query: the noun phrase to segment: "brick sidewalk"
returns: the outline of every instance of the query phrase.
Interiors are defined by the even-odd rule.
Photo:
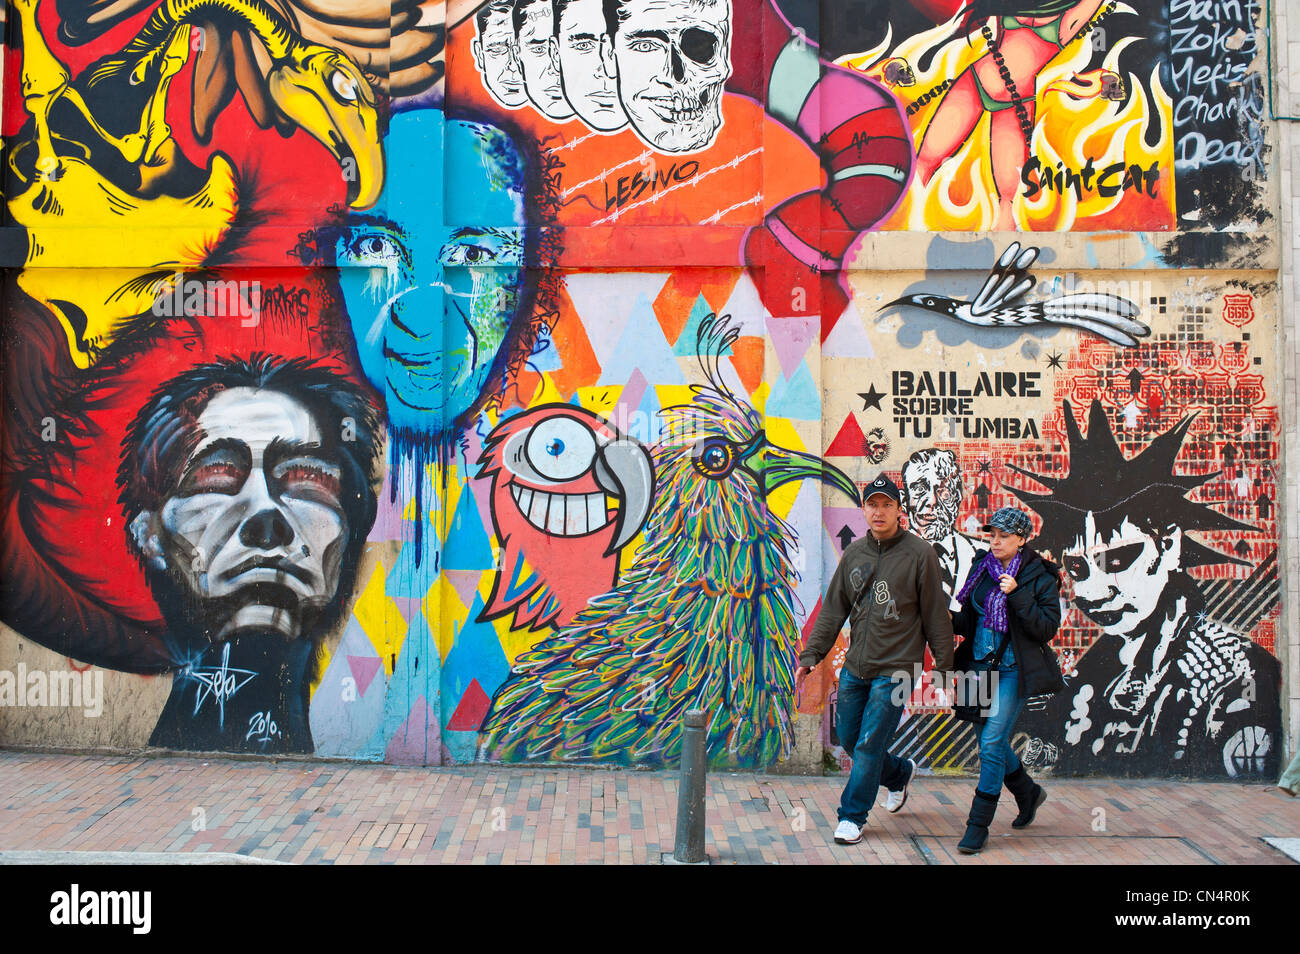
[[[474,767],[431,769],[315,762],[44,754],[6,751],[0,755],[0,851],[224,852],[298,863],[656,863],[673,848],[677,782],[676,774],[585,769]],[[1261,838],[1300,836],[1300,801],[1260,784],[1048,780],[1049,798],[1031,829],[1012,831],[1013,802],[1006,794],[984,853],[968,858],[956,852],[973,788],[971,779],[919,778],[899,815],[874,808],[862,844],[838,847],[831,840],[842,779],[718,773],[709,777],[707,854],[714,863],[945,864],[1293,864]]]

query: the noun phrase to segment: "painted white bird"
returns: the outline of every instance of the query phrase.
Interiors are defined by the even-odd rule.
[[[880,310],[901,306],[911,306],[950,316],[968,324],[986,327],[1031,327],[1041,325],[1067,326],[1081,329],[1123,346],[1135,347],[1139,339],[1150,335],[1150,327],[1135,319],[1139,312],[1138,306],[1125,298],[1105,293],[1077,293],[1031,303],[1018,302],[1037,282],[1028,271],[1040,250],[1013,242],[997,261],[973,301],[964,301],[933,294],[908,295],[891,302]]]

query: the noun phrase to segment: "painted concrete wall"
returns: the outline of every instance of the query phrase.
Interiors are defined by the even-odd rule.
[[[883,470],[904,487],[909,525],[939,547],[949,587],[961,585],[993,509],[1018,504],[1063,570],[1065,621],[1056,643],[1068,689],[1030,705],[1015,739],[1030,764],[1051,773],[1258,778],[1277,772],[1297,664],[1282,580],[1295,581],[1285,435],[1294,428],[1294,349],[1280,349],[1295,291],[1279,285],[1278,209],[1292,186],[1269,109],[1264,13],[1256,4],[1080,0],[993,12],[947,0],[814,4],[716,0],[693,3],[355,4],[347,27],[294,2],[124,5],[106,22],[88,4],[24,1],[8,7],[3,129],[6,153],[0,737],[6,744],[300,753],[417,764],[508,760],[673,764],[685,709],[707,707],[715,764],[809,770],[844,755],[831,729],[843,642],[797,697],[794,659],[843,547],[865,533],[859,489]],[[975,742],[921,686],[909,707],[898,746],[936,772],[968,769]]]

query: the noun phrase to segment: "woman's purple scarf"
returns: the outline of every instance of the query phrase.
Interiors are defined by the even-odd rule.
[[[1006,633],[1008,629],[1007,604],[1007,596],[997,584],[1001,575],[1006,574],[1016,577],[1022,562],[1022,551],[1017,551],[1009,566],[1005,568],[990,550],[979,565],[972,570],[957,597],[957,601],[964,604],[977,583],[981,575],[988,574],[995,586],[985,601],[986,625],[991,629],[1000,633]]]

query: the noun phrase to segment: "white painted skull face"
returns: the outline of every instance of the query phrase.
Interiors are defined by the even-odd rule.
[[[941,451],[926,460],[906,462],[902,474],[908,520],[912,528],[930,541],[936,541],[956,532],[956,524],[960,509],[963,488],[961,475],[955,455],[948,451]]]
[[[1086,615],[1109,633],[1127,637],[1143,627],[1160,609],[1166,588],[1180,564],[1182,531],[1175,527],[1168,528],[1162,536],[1155,536],[1140,528],[1127,518],[1108,536],[1098,531],[1093,512],[1086,514],[1083,534],[1062,554],[1062,564],[1073,580],[1074,602]]]
[[[339,583],[348,525],[341,499],[341,468],[322,448],[322,434],[310,411],[297,400],[279,392],[244,387],[228,389],[212,398],[196,421],[202,437],[185,461],[175,493],[164,501],[158,513],[143,511],[133,521],[131,530],[139,548],[156,570],[163,570],[187,597],[202,626],[219,639],[229,639],[246,630],[271,631],[292,639],[302,634],[304,615],[323,608],[333,599]]]
[[[620,101],[637,135],[650,147],[664,153],[690,153],[710,147],[722,125],[721,104],[722,89],[731,72],[729,53],[730,0],[629,0],[620,7],[617,33],[602,40],[602,55],[614,60]]]

